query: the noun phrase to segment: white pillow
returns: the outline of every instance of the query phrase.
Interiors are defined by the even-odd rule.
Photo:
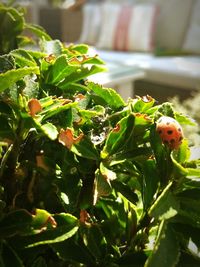
[[[103,5],[102,13],[102,17],[101,28],[99,39],[96,45],[99,48],[116,50],[127,51],[150,51],[153,49],[153,45],[155,28],[155,22],[157,17],[158,11],[158,6],[153,4],[141,4],[125,5],[114,3],[107,3]]]
[[[193,7],[194,0],[150,0],[159,4],[160,8],[159,17],[158,15],[157,23],[155,41],[158,47],[174,50],[180,50],[182,46],[185,34],[186,33],[190,17],[191,11],[192,5]]]
[[[91,45],[94,45],[96,42],[97,41],[100,29],[101,19],[101,4],[93,3],[88,3],[83,6],[83,21],[81,33],[80,37],[78,41],[79,43],[83,43]]]
[[[183,46],[183,50],[194,53],[200,53],[200,0],[198,0],[194,5],[190,23],[186,36],[184,42]]]

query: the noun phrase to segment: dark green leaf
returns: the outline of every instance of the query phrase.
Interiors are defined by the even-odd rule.
[[[124,183],[120,182],[116,180],[112,182],[112,185],[114,189],[118,192],[119,192],[127,199],[132,203],[135,205],[137,204],[138,200],[139,200],[137,195],[129,186]]]
[[[81,230],[82,237],[84,244],[90,252],[97,260],[97,262],[99,262],[103,261],[103,257],[105,256],[106,241],[99,226],[97,225],[90,225],[92,226],[83,225],[80,230]]]
[[[58,255],[61,259],[63,259],[67,261],[72,261],[78,263],[82,263],[88,265],[94,265],[94,260],[92,256],[86,247],[82,245],[80,245],[75,241],[72,238],[65,241],[58,243],[53,244],[51,245],[54,250]]]
[[[145,161],[142,167],[143,171],[143,193],[143,200],[144,208],[145,210],[149,208],[152,203],[154,199],[154,196],[156,192],[158,189],[159,177],[157,169],[157,167],[154,160],[150,159],[146,160],[148,161]]]
[[[119,121],[115,128],[111,131],[107,138],[105,145],[102,151],[101,156],[102,158],[106,158],[108,155],[112,155],[118,152],[119,152],[129,139],[133,133],[134,127],[135,118],[133,114],[130,114]]]
[[[150,133],[150,140],[152,148],[154,152],[155,157],[158,171],[160,176],[162,186],[166,186],[171,176],[173,168],[173,164],[171,158],[171,156],[169,148],[163,145],[161,139],[159,135],[156,131],[155,129],[155,125],[152,125]]]
[[[90,159],[99,160],[99,154],[97,150],[91,141],[85,136],[78,142],[73,144],[71,150],[74,153],[79,156]]]
[[[111,165],[114,165],[121,161],[126,160],[132,160],[140,156],[147,157],[148,159],[152,153],[152,149],[149,147],[138,147],[140,148],[135,148],[133,149],[120,151],[120,152],[115,154],[112,156],[112,160]]]
[[[22,210],[18,210],[8,213],[0,222],[0,236],[2,237],[11,236],[21,232],[21,233],[26,232],[29,228],[31,224],[32,220],[32,215],[25,210],[24,210],[20,209]]]

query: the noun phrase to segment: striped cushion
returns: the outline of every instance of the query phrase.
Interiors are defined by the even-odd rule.
[[[96,45],[98,48],[118,50],[125,51],[151,51],[154,47],[154,36],[156,20],[158,12],[158,8],[157,5],[151,4],[122,5],[114,3],[107,3],[103,5],[102,12],[102,24],[98,41]]]
[[[90,2],[83,6],[83,20],[81,33],[80,37],[78,41],[80,43],[85,43],[90,45],[94,45],[97,41],[99,34],[100,27],[101,21],[101,4],[94,3],[90,3]]]

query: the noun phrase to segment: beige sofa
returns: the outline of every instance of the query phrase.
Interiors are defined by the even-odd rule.
[[[113,18],[116,16],[121,17],[118,23],[117,28],[121,25],[126,14],[120,13],[117,9],[116,5],[123,2],[121,1],[109,1],[99,1],[99,4],[88,3],[81,9],[72,11],[66,10],[62,10],[61,20],[62,30],[61,41],[72,42],[82,42],[87,43],[95,47],[97,52],[102,59],[108,62],[132,66],[141,68],[145,74],[144,78],[135,81],[135,93],[140,95],[143,94],[151,94],[157,99],[165,101],[168,96],[173,96],[177,94],[184,98],[188,96],[194,91],[200,89],[200,0],[140,0],[136,1],[132,0],[122,1],[129,3],[133,6],[133,15],[138,4],[143,5],[150,4],[157,7],[157,11],[156,20],[154,17],[154,47],[150,49],[144,46],[134,48],[130,44],[130,49],[123,51],[110,44],[113,37],[113,33],[109,26],[115,22],[107,16]],[[134,31],[134,25],[138,27],[136,32],[137,40],[141,38],[142,33],[147,27],[144,30],[141,25],[142,21],[148,20],[149,12],[140,13],[140,25],[136,22],[132,22],[132,28],[128,31]],[[106,8],[107,12],[101,12]]]
[[[124,1],[118,0],[104,0],[100,1],[89,1],[79,9],[70,9],[59,8],[55,9],[42,7],[40,11],[40,22],[54,38],[58,38],[67,43],[74,42],[80,42],[87,43],[95,48],[100,57],[106,62],[123,66],[137,67],[144,71],[144,78],[134,81],[134,93],[138,95],[150,94],[158,100],[165,101],[168,96],[178,95],[183,98],[188,97],[194,90],[200,90],[200,0],[128,0]],[[57,22],[52,25],[52,17]],[[47,23],[49,19],[51,23]]]

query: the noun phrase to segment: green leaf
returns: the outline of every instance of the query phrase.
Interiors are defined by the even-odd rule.
[[[89,266],[93,266],[95,264],[92,256],[89,252],[88,250],[83,244],[79,245],[76,241],[71,238],[72,239],[66,239],[68,240],[58,243],[52,244],[51,246],[57,254],[62,260],[71,261],[78,263],[80,263],[85,264]]]
[[[112,180],[112,185],[114,189],[118,192],[119,192],[127,199],[132,203],[135,205],[136,205],[139,199],[138,198],[137,194],[135,193],[134,192],[130,187],[131,186],[126,185],[126,184],[121,182],[117,180],[113,181]]]
[[[133,133],[134,127],[135,118],[133,114],[130,114],[119,121],[116,126],[109,134],[106,141],[105,145],[102,150],[101,155],[102,158],[106,158],[108,155],[112,155],[120,151],[126,143]]]
[[[200,208],[199,210],[200,203],[199,199],[193,199],[189,198],[179,197],[180,204],[180,208],[179,213],[181,216],[180,218],[177,218],[178,222],[181,217],[183,222],[186,224],[190,224],[194,226],[199,228],[200,226]]]
[[[172,183],[169,183],[165,189],[162,192],[155,202],[151,207],[149,211],[150,216],[154,217],[159,220],[166,220],[171,218],[175,216],[178,212],[180,207],[178,202],[175,197],[171,191],[171,189]]]
[[[147,111],[152,108],[155,102],[155,98],[154,100],[153,98],[149,96],[146,96],[142,97],[138,97],[137,99],[133,99],[131,103],[132,105],[133,111],[136,112],[143,113]]]
[[[62,50],[63,48],[62,43],[58,40],[43,40],[41,43],[41,48],[42,52],[43,52],[49,55],[54,54],[52,55],[58,56],[62,54]]]
[[[28,51],[22,49],[19,49],[11,51],[11,54],[15,59],[16,64],[20,67],[24,67],[28,66],[29,67],[34,67],[38,65],[36,63],[32,56],[28,53]]]
[[[23,90],[23,93],[26,97],[27,95],[29,99],[34,98],[38,98],[39,90],[39,85],[36,78],[37,78],[36,75],[28,75],[24,77],[25,87]]]
[[[97,170],[95,173],[95,194],[97,194],[97,197],[106,196],[107,196],[112,193],[112,188],[110,182],[110,181],[107,176],[103,175],[100,170]],[[95,201],[96,203],[96,198]]]
[[[24,25],[25,29],[30,30],[32,32],[41,39],[45,39],[46,41],[50,41],[51,39],[51,38],[46,32],[44,28],[38,25],[33,24],[29,23],[27,23]]]
[[[171,157],[173,164],[173,173],[175,177],[175,178],[179,179],[180,177],[185,176],[189,173],[188,172],[187,168],[184,168],[180,163],[175,160],[172,154],[171,153]]]
[[[182,143],[178,150],[174,150],[173,152],[173,156],[176,160],[178,162],[181,164],[185,163],[186,162],[190,159],[190,150],[188,144],[188,142],[185,138],[182,142]]]
[[[81,66],[79,68],[60,83],[59,84],[59,88],[63,89],[61,90],[65,90],[69,88],[70,83],[74,83],[82,80],[88,78],[88,76],[89,76],[93,74],[101,72],[105,70],[105,67],[103,67],[99,65],[93,65],[89,67]]]
[[[169,148],[163,145],[161,139],[159,135],[156,131],[155,129],[155,125],[152,125],[150,132],[150,140],[151,146],[153,150],[155,157],[158,171],[160,176],[161,186],[166,186],[171,176],[173,168],[173,165],[171,157],[171,152]]]
[[[70,75],[78,69],[78,66],[75,65],[75,66],[68,63],[67,56],[65,55],[59,55],[52,66],[50,66],[47,76],[48,75],[45,82],[52,84],[57,84],[57,85]]]
[[[87,54],[88,52],[89,46],[85,44],[73,44],[68,47],[70,51],[73,50],[71,51],[76,51],[80,53],[81,54]]]
[[[184,223],[183,221],[183,223],[179,223],[173,224],[173,227],[177,233],[181,235],[181,236],[180,240],[182,244],[185,248],[187,250],[188,250],[188,246],[189,247],[191,251],[192,249],[191,241],[195,244],[197,249],[198,248],[200,247],[200,242],[199,237],[200,233],[200,229]],[[195,257],[195,254],[197,257],[198,252],[193,251]]]
[[[64,100],[62,100],[56,99],[52,101],[52,99],[46,102],[49,102],[44,104],[47,105],[43,108],[43,105],[41,101],[42,108],[42,111],[38,113],[41,117],[37,119],[40,121],[44,121],[62,112],[71,108],[72,107],[74,107],[78,104],[75,102],[71,102],[64,104]]]
[[[184,124],[194,126],[195,126],[198,124],[194,121],[196,120],[194,120],[188,116],[181,113],[175,113],[175,118],[180,124]]]
[[[125,103],[121,96],[113,89],[109,88],[105,88],[100,85],[96,84],[92,82],[89,82],[87,83],[88,89],[92,92],[90,93],[94,93],[98,96],[104,101],[105,105],[107,105],[114,109],[117,109],[125,106]]]
[[[96,116],[104,115],[105,113],[105,108],[103,106],[97,105],[95,106],[94,107],[94,108],[89,110],[87,109],[78,109],[78,113],[81,117],[83,119],[87,121],[87,120],[92,118]]]
[[[0,74],[0,93],[7,89],[15,83],[21,79],[25,76],[33,73],[38,74],[39,74],[39,68],[37,67],[23,67],[25,68],[13,69],[8,71],[4,73]]]
[[[187,174],[188,179],[189,177],[193,177],[200,178],[200,169],[198,168],[194,169],[196,168],[186,168]]]
[[[18,46],[17,38],[19,34],[21,34],[24,28],[24,20],[23,13],[16,9],[16,8],[4,6],[2,5],[0,9],[0,22],[1,20],[0,29],[1,34],[0,43],[0,54],[6,54],[13,50],[17,48]]]
[[[52,140],[55,140],[57,138],[58,134],[57,128],[51,123],[47,123],[43,125],[42,124],[41,128],[44,133]]]
[[[55,221],[57,222],[57,226],[55,228],[51,228],[40,232],[40,233],[33,234],[25,236],[17,236],[13,239],[12,240],[12,245],[17,248],[29,248],[34,247],[40,245],[58,243],[56,242],[61,242],[73,236],[77,231],[79,227],[79,222],[76,217],[75,217],[70,214],[65,213],[61,213],[59,214],[54,216]]]
[[[85,136],[78,142],[73,144],[71,148],[71,151],[77,155],[82,157],[85,158],[96,160],[99,160],[99,154],[97,150],[91,141]]]
[[[155,160],[149,159],[144,162],[142,167],[143,171],[143,176],[144,174],[143,181],[143,195],[144,209],[147,210],[150,206],[154,199],[154,196],[156,192],[158,189],[159,177],[156,164],[155,165]]]
[[[146,157],[150,157],[152,153],[152,149],[149,147],[140,147],[138,148],[132,148],[134,149],[120,151],[120,152],[115,154],[112,156],[112,160],[110,164],[113,165],[114,165],[121,161],[126,160],[132,160],[136,158],[141,156]]]
[[[163,102],[161,106],[160,104],[158,111],[164,115],[164,116],[168,116],[173,118],[174,116],[174,112],[173,108],[172,103],[168,102],[164,102],[164,104]]]
[[[153,249],[152,253],[147,260],[144,266],[147,267],[160,267],[162,264],[162,267],[172,267],[176,266],[177,262],[178,262],[180,253],[179,250],[179,246],[177,238],[175,233],[171,225],[166,223],[165,221],[162,221],[160,225],[159,230],[158,236]]]
[[[99,226],[94,224],[90,226],[84,225],[82,225],[82,227],[80,229],[82,236],[82,237],[84,244],[97,261],[99,262],[103,261],[103,257],[105,256],[105,249],[107,244],[104,236]]]

